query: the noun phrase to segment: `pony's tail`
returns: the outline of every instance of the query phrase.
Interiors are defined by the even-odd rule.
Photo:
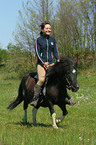
[[[7,108],[7,109],[12,110],[24,100],[22,99],[18,96]]]
[[[22,81],[19,87],[19,93],[17,98],[12,102],[11,103],[7,108],[7,109],[12,110],[23,101],[22,90]]]

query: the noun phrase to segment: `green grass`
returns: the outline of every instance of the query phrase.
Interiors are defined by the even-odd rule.
[[[33,107],[29,106],[28,111],[28,124],[24,126],[21,122],[23,115],[23,103],[22,103],[12,111],[10,111],[6,109],[10,102],[10,101],[14,100],[18,93],[18,88],[20,81],[21,80],[16,80],[12,79],[10,74],[1,69],[0,74],[0,145],[95,145],[96,143],[96,74],[86,74],[78,75],[78,80],[80,87],[79,91],[73,94],[70,90],[69,93],[76,101],[76,105],[72,106],[67,106],[68,114],[65,118],[63,122],[59,125],[59,129],[53,129],[52,126],[52,120],[49,113],[49,109],[47,108],[41,108],[38,110],[37,117],[37,122],[39,125],[39,127],[34,127],[32,124],[32,108]],[[58,106],[54,106],[57,116],[57,117],[62,113],[59,107]]]

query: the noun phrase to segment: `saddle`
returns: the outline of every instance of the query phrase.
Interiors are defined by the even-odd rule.
[[[46,92],[46,86],[48,81],[48,77],[51,71],[52,67],[51,65],[47,70],[46,72],[45,81],[42,86],[41,89],[40,96],[42,93],[45,98]],[[30,76],[34,78],[36,83],[38,82],[38,76],[37,72],[33,72],[29,74]]]

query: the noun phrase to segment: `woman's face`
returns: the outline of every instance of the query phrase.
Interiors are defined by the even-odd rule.
[[[51,27],[50,24],[46,24],[43,30],[42,31],[44,34],[49,35],[50,35],[51,31]]]

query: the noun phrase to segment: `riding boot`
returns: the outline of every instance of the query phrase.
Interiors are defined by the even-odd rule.
[[[37,83],[34,88],[34,96],[31,103],[29,104],[35,107],[37,106],[39,98],[39,96],[41,89],[41,85],[40,87]]]

